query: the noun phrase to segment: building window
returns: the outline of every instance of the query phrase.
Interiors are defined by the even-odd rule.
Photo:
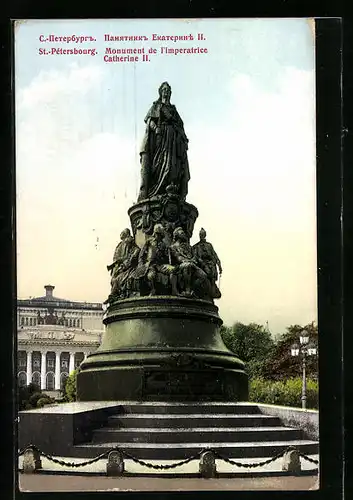
[[[25,325],[25,318],[22,316],[20,319],[20,325],[23,326]]]
[[[69,360],[70,356],[69,352],[62,352],[60,358],[60,371],[63,372],[67,372],[69,368]]]
[[[55,366],[55,360],[53,359],[48,359],[47,362],[49,368],[54,368]]]
[[[60,383],[60,387],[63,392],[65,389],[66,382],[68,377],[68,373],[67,372],[63,372],[62,374],[61,372]]]
[[[84,359],[84,355],[81,351],[81,353],[75,353],[75,357],[74,364],[75,369],[77,369],[83,360]]]
[[[41,364],[41,353],[37,351],[33,351],[32,356],[32,371],[34,372],[38,370],[40,370]]]
[[[18,367],[21,368],[26,368],[27,362],[27,353],[24,351],[18,351],[18,359],[17,357],[18,363]]]
[[[36,385],[40,390],[41,387],[41,376],[39,372],[37,371],[32,374],[32,383]]]
[[[26,317],[25,320],[25,326],[28,326],[28,317]]]
[[[48,372],[46,378],[46,390],[54,390],[55,388],[55,377],[53,372]]]
[[[23,387],[27,385],[27,376],[25,372],[20,372],[18,375],[18,383],[19,387]]]

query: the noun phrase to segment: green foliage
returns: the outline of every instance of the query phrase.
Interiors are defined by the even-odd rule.
[[[269,331],[264,326],[253,323],[247,325],[237,322],[231,327],[221,326],[221,335],[226,346],[244,361],[246,365],[246,370],[250,378],[256,378],[260,377],[268,380],[277,381],[291,379],[302,376],[302,360],[298,357],[291,356],[291,348],[293,344],[298,344],[300,335],[304,329],[308,332],[311,344],[318,349],[318,327],[313,323],[304,326],[298,325],[292,325],[287,328],[285,333],[278,336],[274,339]],[[317,379],[318,371],[316,356],[307,356],[306,361],[306,371],[309,378]]]
[[[278,338],[263,367],[262,376],[267,379],[276,380],[281,380],[291,378],[300,377],[302,373],[302,363],[300,357],[292,357],[290,351],[293,344],[298,344],[301,332],[305,329],[308,333],[312,344],[317,348],[318,346],[318,328],[313,322],[304,327],[297,325],[293,325],[289,326],[284,334]],[[316,356],[308,356],[306,364],[308,377],[317,378],[318,369]]]
[[[28,410],[40,407],[42,407],[46,404],[50,404],[55,402],[55,399],[42,392],[40,388],[31,382],[28,386],[20,387],[18,389],[18,394],[19,410]],[[39,401],[41,403],[39,406]]]
[[[35,407],[36,409],[38,400],[42,398],[42,394],[41,391],[37,391],[39,392],[34,392],[29,398],[29,403],[34,409]]]
[[[37,408],[41,408],[47,404],[53,403],[55,401],[54,399],[49,397],[49,396],[45,394],[40,398],[38,400],[36,406]]]
[[[36,392],[40,391],[39,387],[32,383],[30,383],[30,384],[26,386],[18,387],[18,396],[19,410],[31,409],[33,408],[29,401],[30,397]]]
[[[247,325],[237,322],[231,327],[221,326],[221,333],[223,340],[227,347],[237,355],[240,359],[246,363],[246,370],[250,377],[261,375],[267,358],[269,357],[274,347],[274,342],[270,332],[263,325],[259,325],[255,323],[251,323]]]
[[[276,381],[266,380],[262,378],[254,378],[250,380],[249,389],[249,401],[261,403],[297,407],[301,407],[302,383],[302,379],[298,377],[296,378],[291,378],[285,381]],[[312,409],[318,409],[318,385],[317,381],[311,379],[307,379],[307,408]]]
[[[64,389],[63,400],[66,402],[72,402],[76,401],[76,377],[79,369],[75,369],[69,376],[66,381],[65,387]]]

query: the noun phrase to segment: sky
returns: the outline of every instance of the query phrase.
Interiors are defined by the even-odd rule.
[[[104,302],[110,290],[110,277],[105,266],[110,263],[122,229],[131,225],[126,211],[136,201],[140,182],[139,150],[145,129],[144,118],[150,106],[158,97],[158,86],[167,80],[172,88],[172,101],[182,118],[189,141],[189,161],[191,177],[187,200],[198,208],[199,213],[191,243],[197,243],[199,228],[204,227],[222,262],[223,272],[220,285],[222,296],[216,303],[224,323],[230,325],[235,322],[267,324],[274,334],[282,333],[291,324],[306,324],[317,319],[315,98],[315,55],[313,22],[305,19],[256,19],[136,20],[35,20],[18,22],[15,31],[15,95],[17,214],[17,289],[19,298],[43,295],[45,284],[55,285],[54,295],[72,300]],[[106,47],[158,49],[148,62],[104,62]],[[40,54],[40,49],[96,49],[97,55]],[[170,48],[207,47],[207,54],[160,54],[161,46]],[[89,36],[95,40],[84,43],[40,41],[51,36]],[[148,37],[147,41],[104,41],[104,34]],[[152,34],[174,36],[193,35],[194,40],[152,41]],[[197,33],[203,33],[204,40],[197,40]]]

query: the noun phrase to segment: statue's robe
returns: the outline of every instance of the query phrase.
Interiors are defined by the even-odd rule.
[[[200,241],[193,246],[194,253],[198,259],[202,263],[202,267],[211,281],[217,281],[218,275],[217,264],[220,268],[220,260],[211,243],[204,241]]]
[[[211,297],[210,283],[206,274],[201,267],[191,245],[186,242],[175,242],[170,246],[171,260],[172,264],[176,264],[176,269],[175,271],[178,275],[178,285],[180,289],[184,291],[189,285],[194,293],[201,298]],[[188,279],[185,275],[189,275]],[[185,280],[189,281],[188,284]]]
[[[119,243],[115,250],[113,259],[114,265],[111,282],[112,290],[113,294],[124,295],[124,291],[129,277],[136,266],[140,249],[135,243],[132,237],[128,237]]]
[[[174,267],[169,264],[169,258],[168,249],[164,241],[158,241],[153,238],[148,239],[140,251],[139,258],[139,263],[132,275],[134,279],[140,279],[146,276],[149,270],[153,269],[157,272],[166,275],[170,275],[173,271]]]
[[[175,184],[177,193],[184,200],[187,194],[187,186],[190,176],[187,153],[188,147],[188,140],[185,134],[183,126],[183,122],[177,111],[175,106],[170,104],[164,104],[159,100],[154,102],[147,114],[145,119],[146,125],[146,131],[143,140],[140,152],[141,158],[141,162],[147,170],[144,174],[146,178],[143,182],[147,183],[147,197],[150,198],[159,195],[165,194],[168,185]],[[157,126],[160,130],[160,134],[156,134],[155,129]]]
[[[216,283],[218,276],[217,264],[219,268],[221,265],[220,260],[211,243],[204,241],[200,241],[193,246],[194,255],[200,263],[201,268],[203,269],[211,283],[212,294],[213,298],[221,298],[221,293]]]

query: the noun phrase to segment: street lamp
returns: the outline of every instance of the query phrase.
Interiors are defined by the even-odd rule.
[[[306,391],[306,357],[308,356],[317,355],[317,348],[313,345],[309,344],[310,339],[307,331],[303,330],[299,338],[300,344],[296,344],[292,345],[290,353],[293,357],[300,356],[302,360],[302,394],[301,398],[302,404],[302,408],[306,410],[306,398],[307,400]]]

